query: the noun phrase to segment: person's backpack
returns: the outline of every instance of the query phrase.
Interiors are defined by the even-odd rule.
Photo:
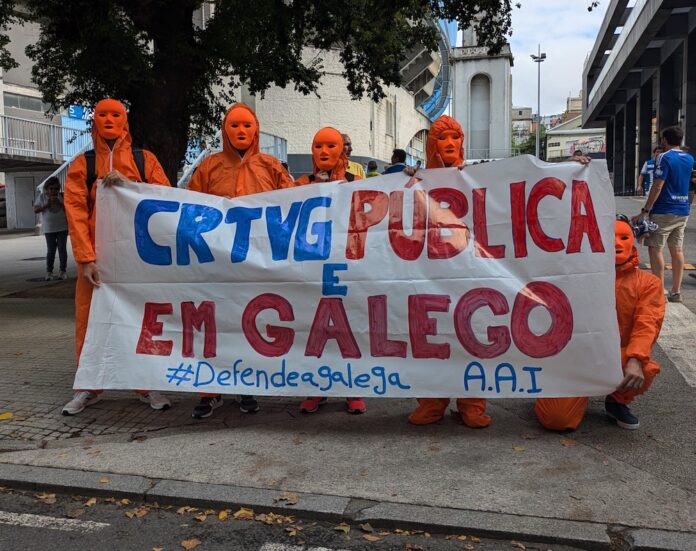
[[[96,169],[96,154],[94,149],[90,149],[84,153],[86,164],[86,183],[88,195],[90,199],[93,185],[97,178]],[[134,160],[140,177],[140,181],[146,182],[145,175],[145,165],[144,150],[141,148],[136,148],[131,148]]]

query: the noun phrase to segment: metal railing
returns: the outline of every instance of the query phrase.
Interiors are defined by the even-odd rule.
[[[47,177],[38,185],[36,190],[37,196],[42,193],[45,182],[52,177],[56,177],[59,179],[61,187],[61,191],[64,191],[65,187],[65,181],[70,164],[74,161],[76,157],[82,154],[87,150],[92,148],[92,140],[90,135],[89,141],[73,154],[73,156],[63,162],[63,164]]]
[[[92,141],[89,130],[82,130],[44,122],[25,119],[4,115],[0,115],[0,153],[26,157],[34,157],[42,159],[66,160],[74,156],[75,152],[83,150],[85,144]]]

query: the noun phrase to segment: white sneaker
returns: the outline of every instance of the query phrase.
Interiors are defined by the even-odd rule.
[[[171,407],[171,403],[169,399],[158,391],[151,391],[146,395],[140,395],[140,400],[145,403],[149,404],[152,409],[157,410],[165,410]]]
[[[61,271],[59,274],[58,279],[61,280],[66,280],[67,278],[67,274],[65,271]]]
[[[83,411],[87,407],[94,404],[100,400],[100,395],[89,391],[77,391],[74,395],[72,400],[65,405],[61,413],[66,416],[75,415]]]
[[[51,281],[54,279],[54,275],[53,272],[47,272],[46,276],[45,277],[45,281]]]

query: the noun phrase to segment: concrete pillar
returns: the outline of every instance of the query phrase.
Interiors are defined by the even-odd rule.
[[[615,194],[621,194],[625,191],[624,172],[624,156],[625,146],[624,142],[625,136],[624,130],[625,116],[625,105],[615,116],[613,134],[614,139],[613,170],[613,182]]]
[[[631,193],[635,190],[636,172],[636,124],[637,98],[635,96],[627,102],[625,109],[624,140],[624,188],[627,193]]]
[[[682,89],[682,104],[683,126],[685,133],[684,143],[692,148],[696,148],[696,29],[688,35],[685,40],[684,45]]]
[[[606,121],[605,132],[605,146],[606,152],[605,152],[608,171],[613,174],[613,164],[614,142],[614,120],[615,119],[611,118]]]
[[[641,88],[639,92],[638,105],[638,166],[642,167],[643,163],[651,157],[653,145],[652,127],[653,105],[653,80],[651,77]]]
[[[658,92],[657,103],[657,128],[658,132],[667,127],[678,124],[679,92],[678,88],[675,84],[675,54],[672,54],[660,67],[658,71],[658,84],[657,88]]]

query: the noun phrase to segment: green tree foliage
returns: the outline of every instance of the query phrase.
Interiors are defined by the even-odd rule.
[[[45,101],[56,107],[78,104],[91,105],[106,96],[122,99],[130,105],[131,130],[137,140],[157,154],[169,175],[174,177],[190,135],[208,133],[219,127],[222,115],[241,83],[258,95],[271,86],[291,86],[305,94],[316,92],[323,74],[321,56],[310,58],[303,56],[306,46],[321,51],[337,48],[343,65],[347,88],[353,98],[382,98],[385,86],[401,83],[400,67],[406,53],[422,44],[433,51],[437,46],[437,33],[432,19],[457,20],[462,29],[476,22],[481,44],[499,52],[511,28],[511,0],[497,0],[220,0],[213,3],[214,15],[201,26],[193,14],[204,5],[209,10],[211,3],[191,0],[21,0],[27,18],[40,23],[40,39],[26,49],[34,64],[32,73]],[[2,48],[2,34],[15,0],[3,0],[0,15],[0,61],[9,69],[11,61]]]

